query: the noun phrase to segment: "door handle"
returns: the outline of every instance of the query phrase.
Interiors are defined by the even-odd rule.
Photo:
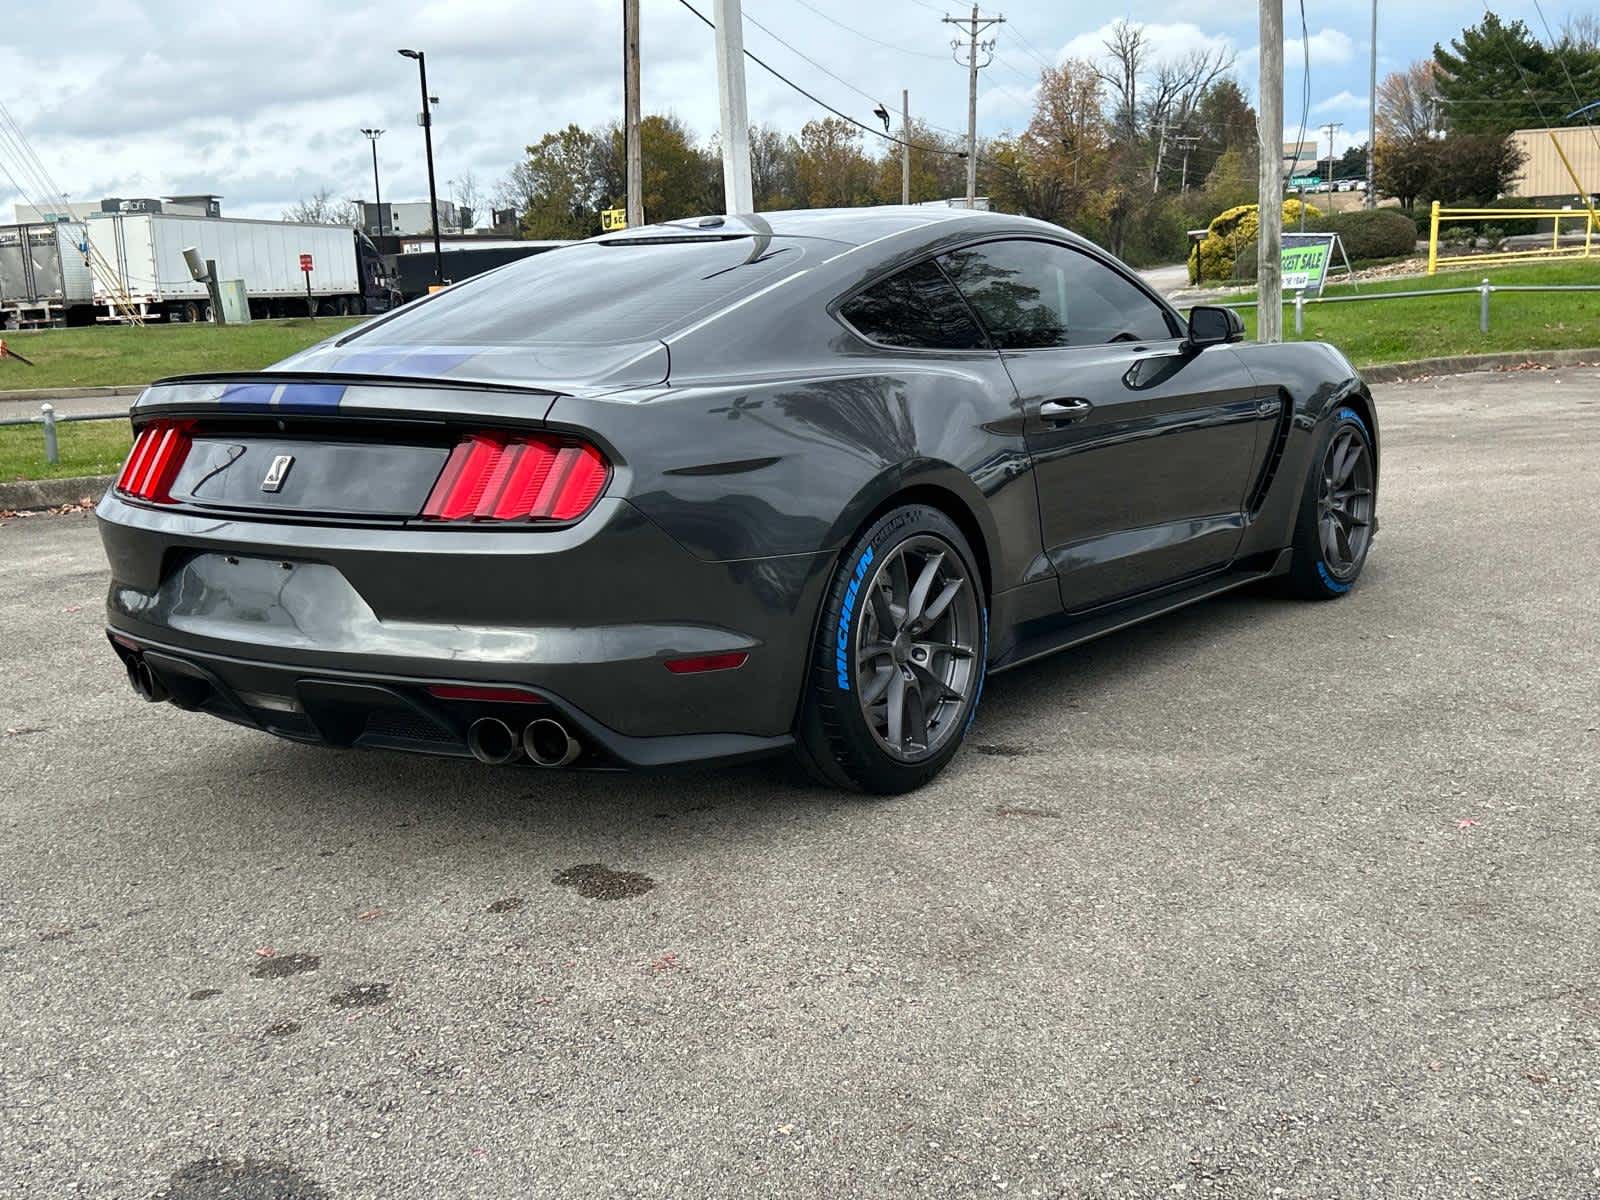
[[[1052,424],[1066,424],[1082,420],[1089,414],[1093,406],[1088,400],[1079,398],[1046,401],[1040,406],[1039,414],[1042,420]]]

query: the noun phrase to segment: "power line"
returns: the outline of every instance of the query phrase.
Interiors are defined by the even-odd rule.
[[[839,83],[880,108],[886,108],[881,98],[868,93],[841,77],[825,66],[798,49],[747,12],[742,15],[751,24],[755,26],[794,54]]]
[[[1046,59],[1020,31],[1013,23],[1009,31],[1014,34],[1025,50],[1044,68],[1052,70],[1056,67],[1054,63]]]
[[[916,143],[896,137],[844,113],[787,77],[746,48],[745,56],[768,73],[793,90],[840,119],[874,136],[896,145],[907,146],[914,150],[954,157],[965,157],[964,152]],[[677,1],[709,28],[715,29],[715,23],[698,10],[689,0]]]
[[[905,48],[882,40],[844,23],[806,0],[793,0],[798,4],[842,29],[879,46],[912,56],[943,61],[944,55]]]

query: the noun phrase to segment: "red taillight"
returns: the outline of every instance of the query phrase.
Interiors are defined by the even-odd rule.
[[[590,445],[537,436],[516,437],[494,434],[472,434],[454,447],[421,512],[424,518],[447,521],[480,520],[573,520],[587,512],[603,490],[609,475],[609,465],[600,452]]]
[[[170,489],[187,455],[190,445],[189,424],[184,422],[155,422],[145,427],[139,434],[116,483],[116,490],[130,496],[158,503],[171,503]]]
[[[726,652],[713,654],[672,659],[666,660],[665,665],[670,672],[677,674],[710,672],[736,669],[744,665],[749,657],[748,652]]]
[[[519,703],[542,704],[546,702],[541,695],[518,688],[501,686],[440,684],[428,686],[426,690],[432,696],[439,699],[499,703]]]

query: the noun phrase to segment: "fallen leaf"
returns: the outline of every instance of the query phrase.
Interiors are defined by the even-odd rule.
[[[364,911],[357,915],[357,920],[372,920],[384,915],[384,910],[375,907]]]
[[[1471,818],[1459,818],[1456,823],[1457,830],[1464,830],[1468,828],[1481,825],[1479,820]]]
[[[1547,1084],[1551,1081],[1551,1077],[1546,1073],[1537,1071],[1525,1072],[1527,1080],[1536,1085],[1542,1085]]]
[[[274,948],[269,946],[258,947],[256,952],[259,957],[266,958],[271,958],[275,956],[276,952]]]

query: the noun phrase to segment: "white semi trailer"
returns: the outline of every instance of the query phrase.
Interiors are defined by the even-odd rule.
[[[0,225],[0,329],[41,327],[66,323],[68,312],[77,313],[79,321],[87,322],[93,301],[93,285],[84,250],[87,236],[83,222]]]
[[[319,315],[344,315],[386,311],[396,297],[382,258],[367,236],[351,227],[163,213],[103,213],[87,217],[88,264],[92,273],[94,319],[105,323],[132,319],[194,321],[208,318],[208,287],[191,276],[182,251],[194,246],[202,260],[214,260],[218,279],[242,279],[253,317],[305,315],[313,306]],[[301,266],[302,255],[310,255],[309,281]]]

